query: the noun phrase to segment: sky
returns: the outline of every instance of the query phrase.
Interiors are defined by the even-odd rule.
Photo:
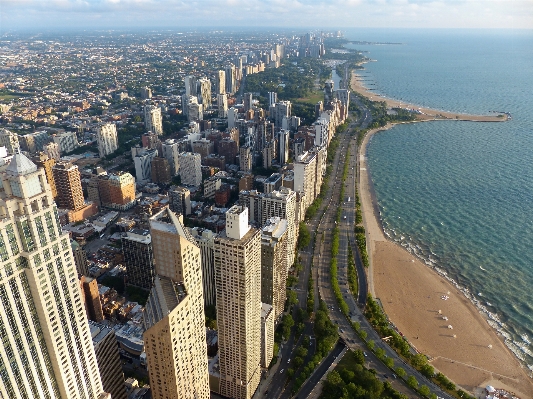
[[[302,28],[316,27],[333,29],[370,27],[377,28],[434,28],[533,29],[533,0],[314,0],[25,0],[0,0],[0,33],[23,29],[53,29],[62,28],[105,29],[205,27],[269,27]]]

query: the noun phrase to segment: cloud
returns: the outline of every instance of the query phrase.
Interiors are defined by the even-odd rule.
[[[401,27],[424,28],[432,27],[447,28],[533,28],[533,2],[528,0],[320,0],[107,0],[0,0],[0,31],[20,27],[50,28],[56,26],[68,26],[90,28],[154,27],[189,26],[276,26],[289,28],[306,27]]]

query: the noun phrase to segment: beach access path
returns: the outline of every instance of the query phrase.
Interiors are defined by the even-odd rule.
[[[470,392],[476,392],[479,388],[490,384],[498,388],[503,388],[513,392],[523,399],[533,398],[533,381],[512,353],[478,310],[459,290],[444,278],[398,244],[387,239],[381,228],[380,217],[376,210],[366,157],[366,149],[369,141],[373,134],[393,126],[388,126],[368,132],[359,150],[359,192],[370,262],[369,275],[369,290],[375,297],[380,299],[386,314],[404,336],[421,352],[429,356],[431,364],[462,388]],[[461,115],[465,120],[482,121],[468,115]],[[356,75],[352,76],[352,87],[357,86]]]

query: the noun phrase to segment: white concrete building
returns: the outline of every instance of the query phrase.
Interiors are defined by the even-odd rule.
[[[179,156],[180,172],[181,180],[182,184],[194,186],[198,186],[202,183],[201,160],[201,155],[196,153],[188,152],[182,152]]]
[[[8,130],[4,128],[0,128],[0,146],[6,147],[8,153],[13,154],[15,153],[20,146],[19,143],[19,138],[18,134],[15,133]]]
[[[179,174],[179,144],[178,140],[172,139],[166,139],[162,144],[162,155],[169,163],[172,175],[175,176]]]
[[[51,159],[59,160],[61,156],[59,144],[58,144],[54,142],[43,145],[43,152]]]
[[[278,152],[279,158],[278,160],[281,166],[282,166],[288,162],[289,156],[289,130],[285,130],[283,128],[278,134],[278,140],[279,150]]]
[[[2,339],[0,343],[0,397],[14,399],[30,398],[71,399],[99,399],[105,397],[94,351],[68,234],[61,229],[57,211],[44,171],[22,154],[16,153],[9,166],[0,174],[2,184],[0,190],[0,325]]]
[[[138,152],[134,159],[135,168],[136,174],[136,179],[137,183],[142,184],[147,183],[151,181],[151,169],[152,159],[156,157],[158,153],[154,148],[153,150],[146,150]]]
[[[77,137],[75,132],[65,132],[53,136],[53,140],[59,147],[60,153],[63,155],[71,152],[75,150],[78,146],[78,142]]]
[[[117,134],[116,125],[111,123],[107,123],[98,126],[96,130],[96,136],[98,145],[99,153],[100,158],[113,153],[117,150],[118,146],[118,141]]]
[[[199,103],[203,105],[203,110],[208,110],[211,106],[212,101],[211,100],[211,82],[207,77],[206,79],[205,77],[198,80],[198,86],[199,90],[198,95]]]
[[[145,127],[147,131],[150,131],[159,135],[163,135],[162,117],[161,112],[161,108],[148,104],[144,106],[144,117]]]

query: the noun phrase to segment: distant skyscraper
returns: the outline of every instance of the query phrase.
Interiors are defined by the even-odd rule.
[[[334,81],[330,79],[325,82],[324,95],[324,106],[329,105],[329,103],[333,100],[334,96]]]
[[[252,104],[253,98],[252,93],[244,93],[243,99],[245,112],[251,109],[252,109]]]
[[[180,174],[182,183],[186,185],[198,186],[202,183],[201,160],[201,155],[196,153],[185,152],[180,154],[179,158],[180,170]]]
[[[98,126],[96,130],[96,136],[98,145],[99,153],[100,158],[111,154],[117,150],[118,146],[118,141],[117,134],[116,125],[111,123],[107,123]]]
[[[269,107],[275,105],[273,104],[277,103],[277,93],[275,92],[268,92],[269,103]]]
[[[61,155],[60,156],[60,151],[59,144],[58,144],[54,142],[43,145],[43,151],[48,157],[52,159],[59,160]]]
[[[205,306],[214,306],[216,302],[215,268],[214,263],[214,240],[218,235],[210,230],[196,227],[189,229],[201,251],[202,271],[202,279],[204,295],[204,302]]]
[[[226,94],[226,74],[224,70],[219,70],[217,73],[217,79],[216,84],[217,94]]]
[[[210,397],[202,279],[202,274],[200,250],[191,236],[173,212],[166,208],[150,219],[150,229],[152,236],[156,271],[156,275],[144,313],[144,322],[146,330],[144,334],[145,349],[151,384],[152,398],[157,399],[183,398],[206,399]]]
[[[227,118],[228,116],[228,106],[227,95],[225,94],[220,94],[218,95],[217,95],[218,115],[219,118]]]
[[[241,148],[240,146],[239,156],[240,166],[240,170],[245,172],[247,173],[251,172],[252,166],[252,155],[251,148],[248,146],[242,146]]]
[[[87,255],[86,251],[75,241],[71,239],[71,245],[73,253],[76,268],[78,275],[82,275],[87,276],[89,275]]]
[[[143,151],[139,154],[134,157],[134,161],[136,174],[136,178],[137,182],[141,184],[145,183],[150,182],[151,178],[151,168],[152,160],[157,156],[158,152],[154,149],[155,150],[148,150]]]
[[[143,87],[142,89],[141,87],[141,98],[144,99],[148,99],[152,98],[152,92],[151,88],[147,87]]]
[[[228,123],[228,128],[231,129],[235,127],[238,119],[238,111],[236,108],[232,107],[227,111]]]
[[[61,154],[69,153],[75,150],[78,146],[78,141],[77,136],[75,132],[65,132],[53,136],[53,141],[59,146],[59,150]],[[46,152],[46,148],[44,151]]]
[[[195,77],[191,75],[190,76],[186,76],[184,80],[185,84],[185,94],[188,96],[196,96],[197,94],[197,82],[196,77]]]
[[[288,162],[289,148],[289,130],[285,130],[281,129],[278,135],[279,150],[278,155],[279,153],[279,160],[280,166],[282,166],[286,163]]]
[[[162,143],[162,156],[167,159],[169,163],[171,171],[172,176],[176,176],[179,172],[179,144],[177,140],[172,139],[168,139]]]
[[[0,325],[2,339],[0,343],[0,397],[14,399],[30,398],[71,399],[97,399],[102,397],[103,390],[78,281],[68,234],[61,229],[56,208],[44,172],[22,154],[15,154],[10,164],[0,175],[3,193],[0,220]]]
[[[235,67],[232,63],[231,65],[227,67],[225,71],[226,85],[226,92],[230,94],[231,95],[235,94],[236,90],[236,71]]]
[[[261,301],[260,297],[261,287],[261,232],[248,226],[248,209],[233,205],[226,214],[226,228],[215,240],[215,246],[216,298],[220,370],[220,395],[237,399],[250,399],[256,390],[260,380],[261,342]]]
[[[203,106],[203,110],[208,110],[211,106],[211,81],[206,78],[202,78],[198,80],[199,93],[199,101],[202,105]]]
[[[169,184],[171,181],[171,171],[170,166],[167,159],[160,157],[153,157],[151,165],[151,182],[158,184]]]
[[[145,105],[144,108],[145,127],[147,131],[151,131],[159,135],[163,134],[161,110],[160,108],[153,105]]]
[[[273,357],[274,343],[274,337],[275,319],[274,310],[272,305],[266,303],[262,303],[261,312],[261,367],[268,368]]]

